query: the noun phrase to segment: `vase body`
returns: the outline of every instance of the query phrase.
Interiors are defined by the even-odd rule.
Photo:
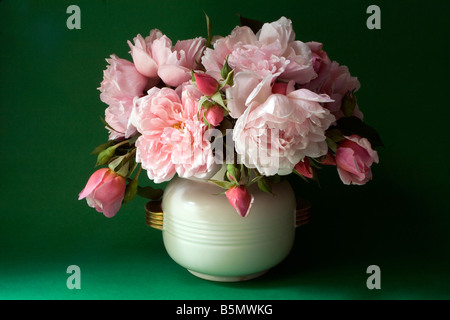
[[[275,184],[272,188],[273,195],[263,192],[254,183],[249,189],[255,199],[249,215],[244,218],[239,215],[230,204],[224,193],[225,190],[208,181],[175,178],[167,186],[164,193],[162,204],[164,219],[162,230],[164,246],[172,259],[195,275],[205,279],[219,281],[240,281],[249,279],[259,276],[282,261],[289,253],[294,242],[296,224],[295,220],[296,206],[295,194],[287,181]]]

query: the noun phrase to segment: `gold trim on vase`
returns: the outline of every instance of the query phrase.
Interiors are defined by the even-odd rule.
[[[145,221],[148,226],[160,230],[164,229],[163,228],[164,214],[161,205],[162,201],[149,201],[145,206]],[[312,204],[307,200],[302,198],[298,198],[297,201],[296,215],[295,226],[298,227],[302,226],[310,222],[311,218],[311,212]]]
[[[162,230],[163,228],[163,219],[164,221],[163,213],[161,205],[161,201],[149,201],[145,206],[145,221],[148,226],[153,228],[155,229]]]
[[[302,226],[310,222],[311,218],[311,210],[312,206],[311,204],[308,200],[301,198],[297,198],[296,219],[296,227]]]

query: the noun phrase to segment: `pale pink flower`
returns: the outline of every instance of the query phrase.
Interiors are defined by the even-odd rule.
[[[111,55],[111,59],[105,59],[108,63],[107,69],[103,73],[103,80],[99,89],[101,93],[99,99],[110,106],[105,111],[105,120],[114,130],[109,129],[110,133],[109,139],[111,140],[129,136],[135,133],[135,128],[129,125],[128,119],[132,109],[134,97],[142,96],[148,84],[148,79],[139,73],[132,62],[119,58],[115,55]]]
[[[149,178],[158,183],[170,180],[177,172],[180,177],[195,177],[209,172],[213,164],[213,157],[209,140],[205,133],[207,126],[197,118],[197,104],[202,94],[193,85],[188,83],[175,90],[168,88],[153,88],[148,91],[148,95],[136,100],[132,120],[137,129],[142,135],[136,142],[137,151],[136,156],[136,161],[142,163],[142,168],[146,170]]]
[[[241,185],[242,186],[236,187],[238,186],[232,187],[225,192],[225,194],[228,200],[233,207],[238,213],[241,217],[247,217],[250,212],[252,205],[254,201],[254,197],[250,194],[245,186]]]
[[[106,60],[109,64],[103,74],[103,80],[99,89],[101,93],[100,97],[103,102],[109,104],[120,101],[132,101],[135,96],[142,96],[147,85],[147,78],[139,73],[132,62],[120,58],[115,55],[111,55],[111,58]]]
[[[257,88],[258,94],[251,94],[252,99],[247,99],[248,107],[238,119],[233,132],[233,139],[235,143],[236,152],[240,155],[241,160],[248,168],[257,168],[260,173],[269,176],[277,174],[282,175],[289,175],[296,165],[306,156],[316,158],[324,155],[328,152],[328,147],[325,141],[325,131],[335,119],[328,110],[322,107],[321,103],[333,101],[327,96],[317,94],[305,89],[301,89],[290,92],[286,95],[272,94],[270,84],[266,84],[269,89],[268,96],[266,88]]]
[[[231,117],[236,118],[241,116],[252,101],[255,102],[263,103],[271,93],[277,93],[285,95],[295,90],[295,84],[292,80],[287,83],[277,82],[273,83],[275,76],[270,74],[263,78],[257,74],[251,71],[243,71],[236,74],[233,80],[233,86],[226,88],[227,108],[229,109]]]
[[[352,76],[351,75],[347,66],[341,66],[338,62],[330,60],[327,53],[323,49],[323,44],[318,42],[307,42],[306,45],[308,45],[312,53],[313,61],[313,67],[318,76],[302,87],[318,93],[326,94],[331,97],[334,101],[323,105],[338,119],[344,116],[343,112],[341,110],[342,100],[347,92],[355,92],[359,90],[360,84],[357,78]],[[363,120],[363,115],[356,104],[353,115]]]
[[[135,127],[130,123],[129,119],[132,109],[132,103],[117,102],[108,106],[105,110],[105,121],[114,129],[107,128],[110,132],[109,136],[109,140],[113,140],[123,138],[123,137],[127,138],[133,135],[137,132]]]
[[[149,77],[159,77],[166,84],[170,86],[176,87],[187,81],[191,78],[190,69],[199,70],[198,63],[203,52],[204,45],[206,40],[200,37],[193,39],[178,41],[173,47],[172,41],[158,30],[155,29],[150,32],[150,35],[144,39],[139,34],[134,40],[135,45],[128,41],[136,67],[140,72]]]
[[[325,81],[319,90],[319,92],[329,95],[334,101],[330,103],[325,104],[325,107],[330,110],[333,115],[338,119],[344,116],[343,112],[341,110],[342,101],[344,97],[347,92],[354,92],[358,91],[360,87],[360,83],[356,77],[351,76],[348,67],[339,65],[335,60],[330,64],[329,74]],[[363,115],[356,104],[356,106],[353,115],[363,120]]]
[[[102,212],[107,217],[114,217],[120,208],[123,200],[126,188],[126,183],[125,178],[119,175],[107,168],[102,168],[93,173],[89,179],[85,187],[79,195],[79,200],[86,198],[87,202],[90,207],[95,208],[98,212]]]
[[[312,65],[312,55],[310,50],[308,46],[304,43],[300,41],[294,41],[289,45],[287,51],[283,54],[289,61],[284,72],[280,75],[280,79],[287,80],[292,80],[300,84],[308,83],[308,82],[317,77]]]
[[[253,95],[251,94],[255,95],[260,91],[256,88],[263,88],[268,92],[264,92],[265,98],[270,94],[270,83],[272,79],[270,75],[264,78],[255,73],[251,71],[242,71],[235,74],[233,81],[234,82],[233,86],[227,88],[226,91],[227,107],[230,111],[230,116],[234,118],[238,118],[244,113],[248,106],[248,99]],[[263,82],[265,78],[266,80]]]
[[[372,149],[370,142],[366,138],[362,138],[356,135],[348,136],[344,141],[340,143],[337,149],[335,158],[339,175],[344,184],[364,185],[367,182],[372,179],[371,164],[379,162],[378,153]]]
[[[300,83],[305,83],[317,76],[312,65],[312,55],[308,46],[300,41],[294,41],[295,34],[292,28],[292,24],[290,20],[283,17],[277,21],[264,24],[260,31],[256,35],[248,26],[236,27],[229,36],[217,39],[214,43],[214,49],[207,48],[203,57],[202,62],[208,72],[212,72],[219,73],[223,66],[227,57],[229,65],[234,69],[235,75],[242,71],[251,71],[263,78],[270,74],[274,76],[280,76],[281,79],[290,80]]]
[[[236,47],[230,54],[228,60],[229,65],[237,72],[248,70],[252,71],[263,77],[269,74],[278,75],[284,71],[289,62],[287,59],[279,54],[279,47],[277,42],[273,45],[262,45],[261,48],[258,44]]]
[[[147,171],[148,177],[156,183],[160,183],[171,179],[175,176],[176,172],[175,164],[171,161],[172,150],[172,146],[164,141],[160,141],[160,136],[148,136],[142,135],[137,140],[135,144],[137,149],[136,156],[136,161],[142,164],[142,168]]]
[[[330,75],[331,61],[326,53],[323,49],[323,44],[316,42],[307,42],[306,44],[310,49],[312,53],[312,60],[314,71],[319,75],[304,86],[308,89],[315,92],[319,92],[325,82],[329,79]]]
[[[158,77],[158,66],[153,56],[152,47],[152,43],[163,36],[162,32],[158,29],[154,29],[150,31],[150,34],[145,39],[139,34],[133,39],[134,45],[129,41],[127,42],[131,50],[131,54],[135,65],[138,71],[145,76],[150,78],[154,78]]]

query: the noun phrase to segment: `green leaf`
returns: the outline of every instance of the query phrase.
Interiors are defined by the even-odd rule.
[[[345,95],[342,101],[341,108],[342,111],[346,117],[349,117],[353,115],[356,105],[357,101],[356,96],[353,95],[353,92],[349,91],[345,94]]]
[[[124,154],[126,155],[119,156],[113,159],[108,165],[109,169],[126,178],[130,176],[131,175],[130,168],[134,170],[135,163],[134,165],[134,160],[130,159],[129,154]]]
[[[126,177],[127,178],[129,178],[133,173],[136,168],[137,168],[138,164],[137,162],[136,164],[135,158],[131,158],[129,161],[129,168],[128,173]]]
[[[271,184],[269,180],[269,179],[265,178],[265,177],[257,181],[258,188],[264,192],[271,194],[272,194]]]
[[[134,145],[137,140],[141,135],[142,134],[138,133],[136,134],[132,137],[130,138],[128,143],[130,144],[128,145]]]
[[[203,104],[207,101],[208,101],[208,97],[204,96],[202,96],[199,101],[198,104],[198,108],[197,112],[199,113],[202,108]]]
[[[109,169],[116,172],[116,171],[120,169],[120,166],[122,166],[122,162],[124,159],[126,155],[122,155],[124,156],[120,156],[116,157],[110,161],[108,165]]]
[[[210,47],[211,43],[211,25],[210,20],[208,16],[205,11],[206,24],[207,28],[207,40],[205,45],[207,48]]]
[[[152,200],[156,200],[161,198],[163,194],[163,190],[161,189],[156,189],[149,186],[143,187],[138,186],[137,189],[137,195]]]
[[[107,142],[102,144],[96,147],[91,153],[92,154],[97,155],[99,154],[106,149],[114,144],[114,142],[113,141],[109,141]]]
[[[364,138],[368,139],[372,147],[384,146],[382,141],[380,137],[377,132],[374,128],[366,124],[360,119],[354,116],[346,117],[340,118],[337,122],[337,128],[341,130],[342,134],[346,136],[349,136],[354,134]]]
[[[212,97],[211,95],[211,99],[218,104],[223,107],[226,108],[225,104],[222,98],[222,96],[220,92],[216,92]]]
[[[255,34],[261,29],[264,24],[263,22],[257,20],[246,18],[239,14],[237,14],[239,17],[241,26],[248,26]]]
[[[221,70],[221,76],[224,80],[228,78],[231,71],[232,73],[233,69],[229,66],[228,61],[228,57],[227,55],[224,65]]]
[[[227,85],[232,86],[233,84],[233,80],[234,70],[231,70],[227,75],[227,76],[223,82],[220,85],[218,89],[219,91]]]
[[[227,177],[230,181],[239,183],[240,179],[241,179],[241,173],[239,169],[233,164],[228,164],[227,167]]]
[[[310,165],[314,172],[314,169],[321,169],[320,163],[317,159],[313,158],[308,158]]]
[[[241,174],[243,174],[246,180],[245,186],[246,185],[248,186],[250,182],[249,179],[250,181],[250,169],[243,164],[241,162],[241,166],[240,168]],[[236,158],[236,155],[235,156]]]
[[[127,186],[126,189],[123,201],[124,205],[134,199],[137,194],[138,190],[138,180],[134,179],[130,181]]]
[[[337,149],[337,143],[333,140],[332,139],[327,137],[326,139],[326,143],[327,143],[329,149],[333,151],[335,153]]]
[[[248,184],[247,182],[247,187],[251,185],[256,182],[257,182],[261,179],[265,177],[262,175],[258,175],[252,179]]]
[[[117,167],[115,172],[125,178],[129,175],[130,161],[128,161],[124,160],[127,162],[121,163],[119,168],[118,169]]]
[[[335,128],[330,129],[326,131],[326,136],[335,142],[338,143],[343,140],[345,139],[344,136],[340,130],[334,127]]]
[[[220,187],[228,190],[229,189],[237,185],[236,184],[236,183],[226,181],[214,180],[211,179],[207,181],[210,181],[214,183]]]
[[[271,183],[280,183],[282,181],[282,177],[280,175],[276,174],[276,175],[269,177],[267,178],[269,178]]]
[[[114,155],[115,153],[116,148],[115,146],[111,146],[104,150],[99,153],[97,159],[96,166],[103,165],[107,164]]]

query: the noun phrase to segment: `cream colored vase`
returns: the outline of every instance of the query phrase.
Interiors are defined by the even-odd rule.
[[[163,240],[166,250],[172,259],[196,276],[204,279],[218,281],[241,281],[258,277],[282,261],[289,253],[294,242],[296,226],[307,221],[308,217],[296,215],[296,200],[293,190],[287,181],[273,185],[273,195],[260,191],[256,184],[252,185],[249,190],[255,198],[250,214],[244,218],[235,211],[223,194],[225,190],[208,181],[191,179],[175,178],[166,187],[162,203],[162,213],[158,213],[156,208],[147,207],[147,222],[150,226],[162,229]]]

